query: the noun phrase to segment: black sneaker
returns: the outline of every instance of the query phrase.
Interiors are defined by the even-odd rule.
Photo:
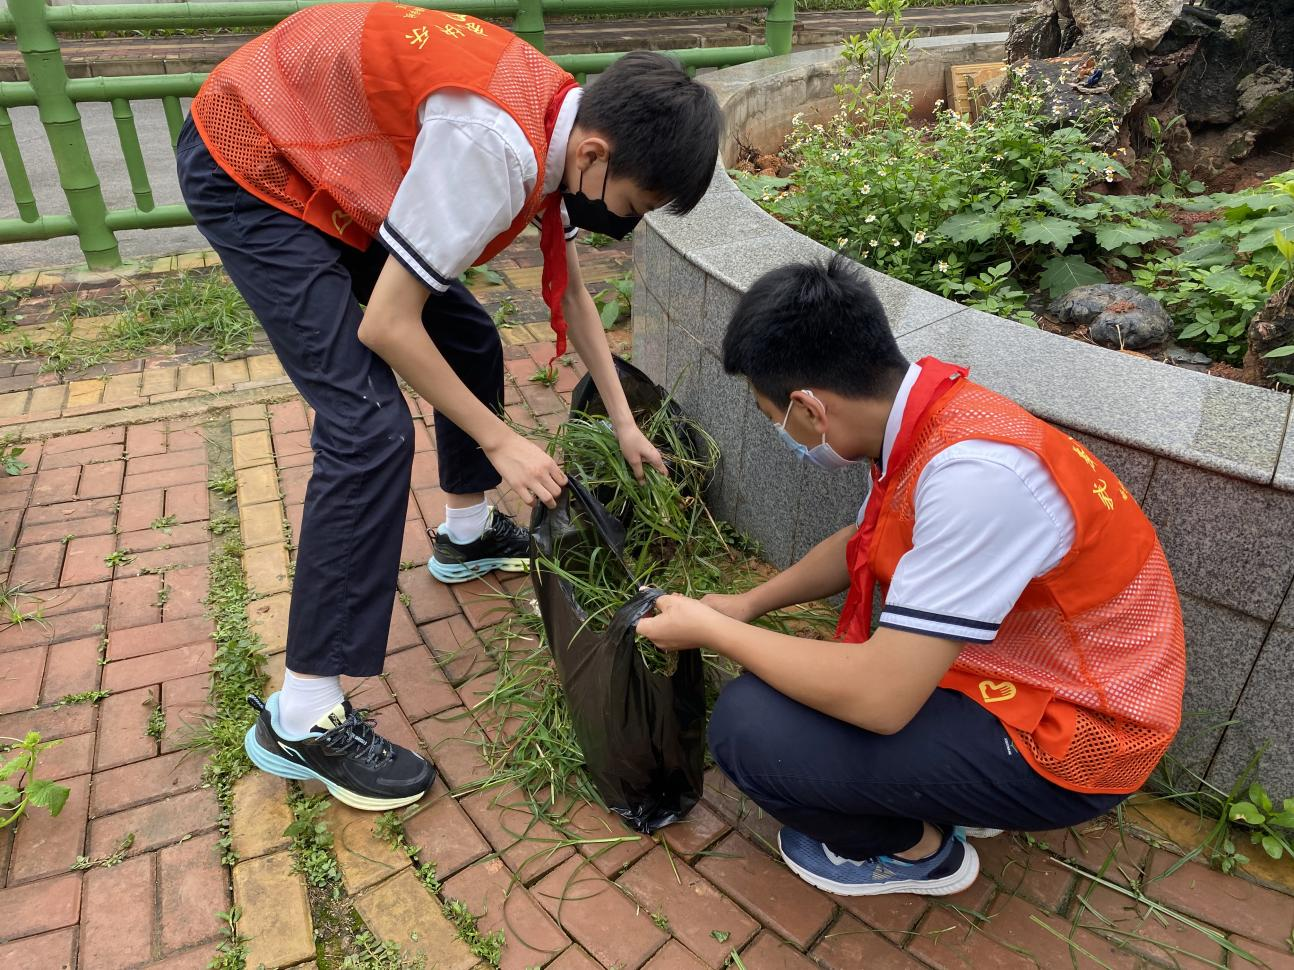
[[[247,701],[260,715],[245,735],[245,748],[252,762],[263,770],[281,777],[300,780],[314,779],[323,783],[334,797],[345,804],[361,810],[386,811],[404,807],[421,799],[437,775],[434,767],[422,757],[377,735],[367,711],[356,711],[345,700],[316,725],[310,737],[300,741],[283,739],[274,728],[280,694],[276,692],[265,702],[251,695]]]
[[[450,538],[443,525],[430,533],[434,546],[433,555],[428,563],[429,570],[436,579],[448,584],[465,582],[493,571],[514,572],[525,572],[529,571],[530,533],[508,517],[491,507],[486,527],[480,538],[472,542],[459,545]]]

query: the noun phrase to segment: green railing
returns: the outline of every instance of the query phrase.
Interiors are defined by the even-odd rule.
[[[181,226],[193,223],[185,205],[155,205],[131,102],[161,100],[174,147],[184,116],[180,98],[193,97],[207,75],[200,73],[69,79],[56,33],[158,29],[268,28],[298,10],[329,0],[46,6],[44,0],[8,0],[8,11],[0,11],[0,34],[14,35],[30,80],[0,83],[0,153],[19,217],[0,219],[0,244],[76,235],[90,269],[109,269],[121,264],[115,231]],[[793,0],[431,0],[407,0],[419,6],[498,20],[511,19],[514,33],[543,50],[546,14],[560,16],[766,9],[765,44],[669,51],[689,69],[732,65],[790,52],[794,19]],[[135,204],[132,208],[108,209],[76,105],[88,102],[110,103]],[[40,214],[8,109],[35,106],[46,133],[68,209],[65,214]],[[555,60],[582,82],[587,75],[604,70],[621,53],[592,53],[555,56]]]

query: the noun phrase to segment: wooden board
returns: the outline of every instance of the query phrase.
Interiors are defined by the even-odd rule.
[[[1007,66],[1004,62],[991,62],[959,65],[950,65],[946,70],[946,82],[947,104],[960,115],[975,114],[976,106],[971,92],[1005,73]]]

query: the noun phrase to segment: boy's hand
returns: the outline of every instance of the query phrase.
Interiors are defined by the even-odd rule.
[[[554,508],[558,497],[567,479],[559,466],[545,451],[516,433],[510,433],[495,447],[483,448],[487,457],[508,486],[530,507],[537,498],[549,508]]]
[[[646,437],[637,426],[631,423],[622,430],[617,429],[617,437],[622,453],[639,481],[644,477],[644,463],[656,468],[663,476],[668,474],[666,466],[660,452]]]
[[[637,632],[665,651],[678,651],[708,646],[714,625],[720,618],[716,611],[698,601],[682,595],[668,594],[658,599],[655,604],[656,614],[639,619],[636,628]]]
[[[718,612],[744,623],[749,623],[763,614],[752,602],[748,594],[726,594],[712,593],[704,596],[700,602]]]

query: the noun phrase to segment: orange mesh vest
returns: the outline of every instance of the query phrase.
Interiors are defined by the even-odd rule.
[[[193,120],[215,160],[250,193],[359,249],[366,248],[385,217],[409,165],[418,131],[418,108],[424,99],[441,88],[466,90],[489,99],[514,118],[532,146],[539,167],[534,189],[509,229],[491,241],[475,262],[485,262],[504,248],[542,209],[548,141],[559,95],[574,84],[574,78],[507,30],[469,17],[390,3],[328,4],[302,9],[235,52],[212,72],[191,104]]]
[[[1138,789],[1161,758],[1179,727],[1185,674],[1185,648],[1180,606],[1172,576],[1152,525],[1115,475],[1080,444],[1007,399],[969,381],[955,379],[908,431],[908,441],[893,446],[900,460],[872,493],[880,502],[870,543],[850,546],[851,593],[842,615],[841,638],[860,643],[869,638],[871,615],[860,608],[859,579],[873,575],[886,592],[901,557],[913,547],[914,497],[922,469],[941,450],[966,439],[996,441],[1028,449],[1043,461],[1072,508],[1077,532],[1070,552],[1056,567],[1027,586],[990,644],[966,644],[939,686],[962,691],[1000,719],[1023,755],[1040,773],[1067,789],[1089,793],[1125,793]],[[948,367],[930,359],[922,366]]]

